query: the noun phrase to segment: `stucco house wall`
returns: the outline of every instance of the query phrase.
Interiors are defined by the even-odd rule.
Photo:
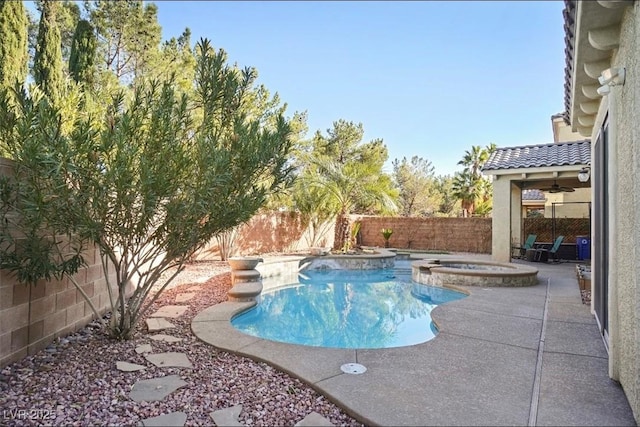
[[[640,107],[640,3],[636,2],[625,11],[621,25],[619,47],[613,58],[612,66],[626,68],[626,82],[603,99],[593,131],[595,136],[608,110],[611,129],[616,133],[609,150],[616,167],[610,167],[612,198],[609,202],[611,219],[615,225],[610,236],[615,253],[609,253],[610,265],[609,283],[610,289],[610,314],[611,334],[609,338],[610,348],[610,375],[619,380],[623,387],[633,410],[636,421],[640,423],[640,251],[640,175]]]
[[[588,204],[591,200],[591,188],[576,188],[574,192],[552,193],[545,193],[546,199],[544,216],[551,219],[553,215],[553,203],[556,203],[555,210],[555,218],[589,218],[589,206]]]

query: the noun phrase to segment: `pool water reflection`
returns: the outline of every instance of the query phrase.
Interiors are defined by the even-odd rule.
[[[368,348],[384,348],[406,346],[425,342],[435,337],[437,330],[431,319],[430,312],[435,306],[466,297],[462,293],[447,289],[427,286],[412,282],[409,274],[395,274],[393,270],[330,270],[326,271],[309,271],[300,276],[298,283],[266,291],[259,297],[257,306],[233,318],[232,325],[244,333],[270,340],[312,346],[355,349]]]

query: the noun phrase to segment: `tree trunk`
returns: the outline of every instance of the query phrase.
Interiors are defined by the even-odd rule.
[[[336,221],[334,237],[334,250],[343,250],[345,247],[345,243],[349,242],[350,236],[350,221],[348,215],[345,211],[341,211],[339,215],[337,216]]]

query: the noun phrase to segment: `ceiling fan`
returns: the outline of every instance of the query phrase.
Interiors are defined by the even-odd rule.
[[[554,184],[552,186],[548,187],[539,188],[539,190],[551,193],[570,192],[574,192],[575,190],[574,188],[570,187],[561,186],[556,183],[558,182],[554,180]]]

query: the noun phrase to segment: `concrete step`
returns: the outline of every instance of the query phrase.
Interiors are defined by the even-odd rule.
[[[263,286],[261,280],[256,282],[244,282],[236,283],[228,292],[229,300],[234,301],[248,301],[255,300],[256,295],[257,296],[262,292]]]

